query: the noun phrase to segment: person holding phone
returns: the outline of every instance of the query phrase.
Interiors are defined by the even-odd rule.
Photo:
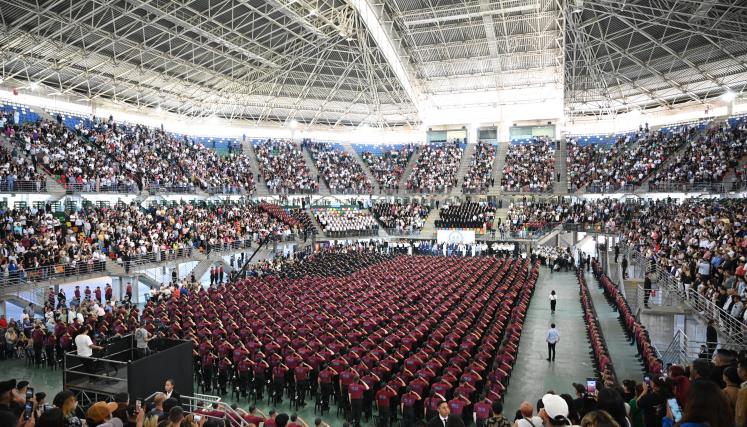
[[[666,414],[665,401],[675,397],[671,385],[661,378],[653,378],[645,377],[641,394],[636,399],[637,405],[644,415],[644,419],[645,427],[661,427],[661,420]]]
[[[734,413],[726,397],[715,383],[708,381],[697,381],[692,383],[688,391],[687,400],[683,409],[674,398],[667,399],[665,407],[666,413],[662,420],[662,427],[672,427],[676,424],[680,427],[734,427]]]

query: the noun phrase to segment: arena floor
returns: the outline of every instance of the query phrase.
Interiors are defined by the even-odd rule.
[[[506,413],[512,415],[523,400],[534,402],[548,390],[567,392],[572,390],[571,383],[583,381],[594,374],[583,318],[579,315],[582,311],[578,293],[578,283],[573,272],[551,273],[549,269],[541,267],[540,275],[525,321],[517,361],[514,367],[504,404]],[[587,273],[586,278],[619,380],[630,378],[639,380],[643,374],[640,362],[636,359],[636,348],[627,341],[617,320],[617,315],[607,303],[602,292],[591,274]],[[23,359],[10,362],[4,362],[4,366],[15,378],[30,380],[37,388],[45,390],[62,390],[62,372],[58,370],[27,368]],[[561,335],[561,340],[557,347],[557,357],[555,362],[547,362],[546,332],[551,322],[555,322]],[[308,423],[314,425],[313,401],[297,414]],[[550,311],[548,295],[553,288],[558,294],[558,304],[554,316]],[[333,412],[325,415],[324,419],[335,427],[342,425],[342,419],[337,417],[333,407]],[[275,410],[291,414],[292,410],[287,400]],[[263,402],[257,406],[266,414],[270,408]],[[245,409],[252,404],[242,399],[238,404]],[[232,402],[231,395],[223,397],[225,401]],[[372,421],[363,424],[373,425]]]

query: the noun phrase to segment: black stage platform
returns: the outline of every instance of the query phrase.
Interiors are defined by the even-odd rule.
[[[180,394],[193,395],[192,341],[162,339],[158,338],[151,341],[149,345],[151,353],[138,359],[133,335],[126,336],[114,338],[100,344],[105,346],[105,350],[94,352],[93,357],[82,357],[73,352],[66,353],[63,374],[63,387],[77,393],[81,402],[103,400],[121,392],[128,392],[132,399],[146,396],[163,389],[166,379],[172,379],[177,384]]]

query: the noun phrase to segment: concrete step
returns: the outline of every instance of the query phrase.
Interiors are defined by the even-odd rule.
[[[451,191],[452,195],[462,195],[462,189],[461,185],[464,181],[464,178],[470,169],[470,165],[476,152],[477,148],[477,144],[468,143],[463,153],[457,173],[456,177],[457,181],[457,185],[454,186]]]
[[[643,193],[648,192],[649,187],[649,183],[653,178],[657,172],[663,170],[667,168],[673,164],[680,161],[680,157],[684,154],[690,145],[690,141],[687,141],[662,163],[645,179],[643,181],[639,187],[635,189],[634,193]]]
[[[318,221],[314,214],[312,212],[311,207],[307,207],[306,212],[310,219],[311,219],[313,224],[316,229],[317,235],[321,237],[326,236],[321,225]]]
[[[368,167],[349,142],[343,142],[341,144],[345,150],[355,161],[359,163],[362,170],[371,184],[374,189],[378,189],[378,182]]]
[[[429,236],[434,234],[436,231],[435,222],[439,217],[439,209],[434,208],[430,210],[423,227],[421,230],[421,235]]]
[[[409,179],[411,173],[417,163],[417,161],[421,152],[425,146],[423,145],[418,145],[412,155],[408,162],[400,181],[400,189],[404,190]]]
[[[567,171],[567,146],[565,137],[561,137],[559,140],[560,144],[560,148],[556,147],[555,158],[554,187],[553,192],[557,194],[565,194],[568,192]],[[560,179],[557,178],[558,174],[560,175]]]
[[[503,175],[503,171],[508,147],[511,142],[502,142],[504,143],[499,143],[496,152],[496,156],[494,161],[493,174],[495,178],[495,185],[490,188],[487,195],[496,196],[501,194],[500,187],[500,183],[502,179]]]
[[[297,144],[297,148],[301,149],[304,159],[305,163],[309,170],[311,177],[316,180],[318,179],[319,187],[319,195],[330,195],[331,193],[325,181],[321,175],[315,163],[311,157],[310,152],[306,149],[302,149]]]
[[[265,196],[270,194],[269,190],[264,179],[262,179],[257,156],[253,144],[248,140],[242,143],[244,153],[248,156],[252,170],[254,171],[257,178],[255,181],[256,195],[259,196]]]

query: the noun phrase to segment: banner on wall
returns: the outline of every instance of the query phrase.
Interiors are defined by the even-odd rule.
[[[453,229],[447,230],[441,229],[443,230],[437,230],[437,243],[458,244],[475,244],[475,230],[457,229]]]

